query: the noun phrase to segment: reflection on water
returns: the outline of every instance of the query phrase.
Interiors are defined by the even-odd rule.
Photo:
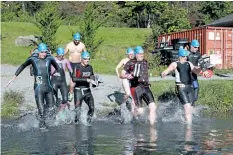
[[[147,124],[128,124],[122,125],[109,122],[97,121],[91,126],[76,125],[72,124],[68,125],[54,126],[50,127],[47,131],[40,130],[36,128],[30,128],[30,130],[19,130],[18,126],[18,122],[3,122],[2,129],[2,154],[55,154],[60,155],[65,154],[69,155],[82,154],[88,155],[97,154],[108,154],[113,155],[118,154],[131,155],[136,154],[140,155],[145,154],[213,154],[233,154],[233,119],[217,120],[214,119],[208,120],[203,119],[193,124],[192,128],[186,129],[185,125],[181,123],[171,122],[166,123],[160,122],[155,125],[156,126],[151,127]]]

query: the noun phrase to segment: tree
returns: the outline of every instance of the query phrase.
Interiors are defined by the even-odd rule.
[[[91,53],[91,57],[95,58],[96,53],[98,48],[103,42],[104,41],[103,38],[98,39],[100,40],[94,40],[97,38],[95,38],[97,31],[103,24],[107,19],[103,14],[101,20],[99,17],[98,8],[95,2],[89,2],[86,7],[86,9],[83,16],[81,21],[79,21],[80,25],[79,24],[79,28],[82,38],[82,39],[87,48],[87,50]],[[72,34],[74,34],[75,33],[71,28]]]
[[[4,21],[10,21],[16,17],[16,13],[14,12],[17,12],[19,8],[19,5],[12,2],[1,2],[2,7],[1,8],[1,15],[2,13],[1,20]]]
[[[85,7],[88,2],[82,1],[62,1],[59,6],[60,10],[62,16],[64,16],[63,24],[71,25],[75,26],[77,22],[78,23],[80,21],[83,14],[85,10]]]
[[[25,8],[25,10],[30,14],[28,15],[34,16],[35,14],[36,13],[43,7],[44,3],[45,2],[39,1],[26,1],[24,2]]]
[[[123,24],[121,20],[121,16],[119,16],[119,12],[123,11],[124,10],[120,10],[118,5],[114,2],[110,1],[107,1],[103,2],[96,2],[97,7],[97,11],[99,15],[98,18],[100,20],[104,19],[102,18],[107,18],[103,24],[104,27],[114,27],[127,26]]]
[[[1,20],[4,21],[14,21],[27,22],[31,20],[31,19],[27,12],[25,11],[24,10],[24,6],[23,4],[25,3],[19,2],[12,2],[8,1],[10,2],[1,2],[2,6],[2,13],[1,11],[2,15]]]
[[[207,24],[214,20],[216,20],[229,14],[233,12],[233,2],[231,1],[204,1],[206,2],[202,2],[201,6],[200,11],[202,14],[202,18],[206,19],[207,20],[203,21],[203,24]]]
[[[158,20],[158,25],[159,25],[165,30],[163,31],[167,33],[172,32],[176,32],[183,29],[187,29],[190,28],[190,23],[188,19],[188,17],[187,10],[184,8],[180,8],[179,6],[175,5],[170,5],[161,15],[159,21]]]
[[[151,28],[152,24],[163,11],[167,7],[168,3],[167,2],[163,2],[141,1],[126,1],[128,2],[116,3],[120,5],[122,9],[127,8],[128,12],[128,13],[125,14],[126,21],[130,27],[136,27],[141,28],[139,27],[147,28]],[[130,19],[132,20],[128,20],[128,18]]]
[[[42,36],[42,41],[46,43],[52,51],[56,50],[58,44],[59,44],[56,40],[55,35],[57,31],[61,24],[62,19],[58,10],[58,2],[43,2],[45,3],[44,6],[41,11],[38,12],[35,17],[36,21],[34,22],[41,32]]]

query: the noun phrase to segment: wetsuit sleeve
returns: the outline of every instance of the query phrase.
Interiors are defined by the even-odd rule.
[[[17,70],[15,73],[15,76],[18,76],[25,68],[26,67],[31,64],[31,59],[33,58],[29,57]]]
[[[129,73],[130,66],[130,62],[127,62],[124,66],[124,68],[123,69],[127,72],[125,73]]]
[[[50,60],[51,58],[51,64],[53,65],[57,72],[59,72],[61,69],[54,58],[51,57]]]
[[[69,61],[66,59],[66,65],[68,69],[72,76],[73,70]]]
[[[72,68],[70,63],[66,58],[65,62],[66,60],[66,65],[69,71],[70,78],[72,78],[73,69]]]
[[[73,71],[73,70],[69,61],[67,59],[66,61],[66,65],[70,73],[74,72]]]
[[[91,74],[90,79],[95,80],[94,72],[92,66],[90,67],[91,69]]]
[[[87,78],[84,78],[80,77],[79,73],[80,75],[80,71],[78,67],[77,68],[77,64],[74,68],[73,73],[72,80],[75,82],[87,82]]]

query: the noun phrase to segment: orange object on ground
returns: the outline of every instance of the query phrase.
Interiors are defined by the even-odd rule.
[[[205,76],[201,70],[200,74],[205,78],[211,78],[213,75],[213,71],[212,70],[208,70],[206,71],[210,74],[207,76]]]

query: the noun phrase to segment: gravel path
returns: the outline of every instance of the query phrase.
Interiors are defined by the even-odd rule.
[[[13,76],[18,66],[5,65],[1,65],[1,97],[2,99],[2,94],[7,90],[11,89],[24,92],[25,100],[24,106],[25,105],[29,105],[33,107],[36,107],[34,96],[33,83],[33,78],[29,73],[29,68],[28,66],[7,89],[6,86],[8,82]],[[101,78],[104,83],[101,83],[99,87],[95,88],[92,89],[95,101],[95,105],[97,112],[98,110],[102,111],[107,109],[108,108],[113,108],[115,103],[114,103],[118,98],[122,96],[123,90],[120,82],[118,81],[116,76],[110,75],[100,75]],[[203,80],[210,80],[214,79],[229,80],[233,80],[233,76],[227,77],[220,77],[215,75],[210,79],[206,79],[201,77],[198,79]],[[174,80],[174,77],[169,76],[163,79],[159,77],[154,77],[150,78],[151,81],[168,80]],[[113,102],[108,98],[109,95]],[[68,78],[68,73],[67,76]]]
[[[1,100],[4,93],[4,92],[11,89],[14,90],[18,91],[23,92],[25,97],[25,101],[22,105],[29,105],[33,107],[36,107],[36,102],[35,104],[33,85],[34,81],[34,77],[30,76],[30,72],[29,67],[25,68],[24,70],[7,89],[6,86],[9,81],[13,76],[18,67],[19,66],[13,66],[3,64],[5,65],[1,65],[1,87],[0,91],[1,95]],[[103,110],[109,108],[114,109],[112,108],[118,104],[114,103],[115,99],[116,100],[115,96],[121,94],[119,93],[113,93],[116,91],[123,93],[123,90],[120,83],[118,81],[116,76],[106,75],[101,75],[101,79],[105,82],[101,83],[99,87],[95,88],[92,89],[95,102],[96,110]],[[69,76],[67,72],[67,83],[69,83],[68,78],[69,80]],[[112,101],[108,98],[108,94],[112,100]],[[2,99],[1,102],[2,104]]]

